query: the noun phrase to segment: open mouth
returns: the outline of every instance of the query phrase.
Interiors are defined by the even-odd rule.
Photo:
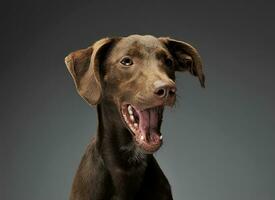
[[[128,128],[132,134],[138,146],[146,153],[152,153],[158,150],[160,147],[162,143],[162,136],[160,132],[160,128],[162,120],[163,113],[164,107],[160,106],[149,108],[142,110],[130,104],[124,104],[121,109],[122,115],[125,123]]]

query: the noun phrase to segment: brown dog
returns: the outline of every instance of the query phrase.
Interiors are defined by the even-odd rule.
[[[201,86],[204,87],[204,76],[200,57],[196,49],[187,43],[167,38],[157,38],[150,36],[131,35],[127,37],[113,38],[105,38],[98,41],[90,47],[72,53],[65,58],[66,64],[72,76],[78,92],[90,105],[97,105],[98,121],[98,128],[96,137],[89,144],[80,164],[73,183],[70,200],[107,200],[111,199],[128,200],[146,200],[171,200],[172,196],[169,183],[152,154],[159,149],[162,143],[162,137],[160,130],[164,106],[173,106],[176,96],[175,71],[188,71],[199,79]]]

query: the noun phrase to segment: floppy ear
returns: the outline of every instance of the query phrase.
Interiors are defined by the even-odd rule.
[[[205,78],[202,67],[202,62],[200,56],[198,52],[194,47],[187,43],[180,41],[168,38],[169,37],[162,37],[158,39],[163,42],[166,46],[171,54],[175,57],[176,63],[176,71],[189,71],[192,75],[197,76],[199,80],[202,87],[204,88],[205,86]]]
[[[96,42],[91,46],[85,49],[78,50],[69,54],[65,59],[66,65],[74,81],[77,90],[80,96],[84,98],[90,105],[94,105],[98,104],[101,98],[102,94],[102,90],[99,71],[100,65],[102,63],[102,59],[103,55],[108,47],[112,44],[113,40],[109,38],[105,38]]]

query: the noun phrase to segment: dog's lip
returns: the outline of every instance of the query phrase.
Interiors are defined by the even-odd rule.
[[[125,125],[129,130],[133,136],[136,143],[145,153],[152,153],[158,150],[162,143],[162,136],[160,132],[160,126],[162,119],[162,115],[164,107],[165,106],[161,105],[140,109],[138,107],[128,103],[124,103],[121,107],[121,113],[123,122],[124,121]]]

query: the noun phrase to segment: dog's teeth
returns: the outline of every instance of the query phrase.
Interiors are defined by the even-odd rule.
[[[160,137],[160,140],[164,139],[163,138],[162,134]]]
[[[144,138],[144,136],[142,134],[140,138],[141,138],[142,141]]]
[[[133,111],[131,106],[129,104],[128,108],[128,112],[131,116],[133,113]]]
[[[134,123],[134,127],[136,127],[137,129],[138,125],[137,123],[136,123]]]
[[[134,116],[132,115],[130,115],[130,118],[133,123],[135,120]]]

